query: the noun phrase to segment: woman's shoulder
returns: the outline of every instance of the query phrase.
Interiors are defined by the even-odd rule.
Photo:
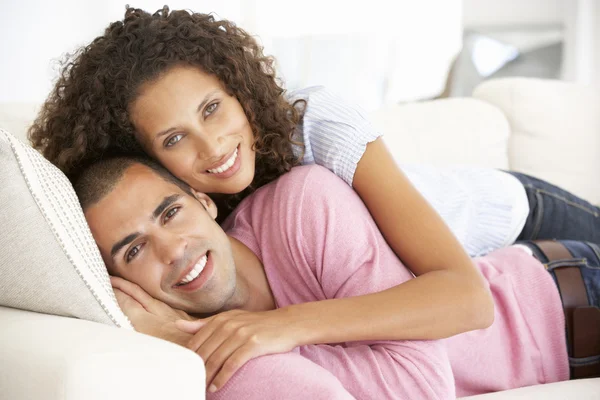
[[[321,86],[315,86],[295,91],[290,93],[289,97],[290,101],[305,100],[303,117],[296,131],[296,140],[301,141],[304,146],[303,164],[317,164],[325,167],[340,177],[351,186],[356,167],[366,148],[367,144],[377,139],[382,134],[374,128],[364,111],[358,106],[346,101],[340,96]]]
[[[314,85],[316,86],[311,86],[304,88],[297,89],[286,92],[284,96],[288,102],[293,103],[296,101],[301,100],[309,101],[310,97],[314,97],[324,93],[330,92],[324,86],[320,85]]]
[[[360,129],[364,129],[370,125],[367,113],[359,106],[343,98],[343,97],[323,86],[313,86],[288,92],[285,96],[288,102],[293,104],[299,101],[305,103],[300,107],[302,108],[304,135],[312,133],[313,129],[306,128],[315,128],[316,134],[321,133],[318,127],[329,126],[330,124],[348,126]]]
[[[323,86],[313,86],[292,91],[286,94],[287,101],[293,104],[298,101],[305,101],[303,113],[305,119],[347,122],[354,119],[366,120],[368,115],[357,105],[347,100],[337,93]]]

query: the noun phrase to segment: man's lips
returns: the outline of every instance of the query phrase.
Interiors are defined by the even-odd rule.
[[[183,285],[174,285],[173,289],[184,292],[194,292],[202,288],[205,284],[211,277],[213,274],[214,266],[214,262],[212,254],[209,250],[206,254],[206,263],[204,267],[197,277],[196,277],[189,282]]]
[[[175,282],[172,286],[175,287],[187,276],[198,263],[205,255],[207,255],[208,251],[202,253],[195,261],[191,263],[185,268],[183,272]]]

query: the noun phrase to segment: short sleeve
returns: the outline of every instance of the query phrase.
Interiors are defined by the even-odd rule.
[[[353,189],[325,168],[317,165],[295,167],[272,184],[265,186],[253,194],[252,219],[236,218],[234,227],[228,232],[250,247],[257,243],[262,247],[262,260],[273,295],[279,307],[313,301],[354,297],[378,292],[412,279],[412,275],[388,246],[365,206]],[[357,398],[383,399],[388,398],[443,399],[454,398],[454,381],[444,341],[388,341],[372,340],[334,345],[310,345],[299,348],[300,355],[332,374],[351,395]],[[313,394],[306,393],[305,398],[315,398]],[[249,240],[246,236],[254,236],[257,240]],[[248,389],[242,388],[242,393],[248,393]],[[264,374],[270,376],[270,370]]]
[[[365,206],[353,190],[323,167],[311,166],[304,178],[302,202],[299,207],[295,207],[297,214],[302,216],[298,228],[303,248],[303,253],[310,262],[310,267],[322,291],[328,299],[348,298],[380,292],[412,279],[412,275],[387,244]],[[445,399],[454,397],[455,390],[453,374],[444,341],[403,340],[399,341],[366,340],[359,342],[351,342],[336,346],[310,345],[301,347],[301,354],[334,374],[351,394],[357,398],[368,398]],[[287,193],[297,191],[293,185]]]
[[[303,142],[305,147],[304,152],[303,164],[317,164],[323,166],[333,172],[351,186],[357,165],[365,151],[367,144],[382,136],[369,121],[365,112],[361,108],[346,101],[322,87],[313,87],[291,93],[287,99],[292,102],[301,99],[305,100],[306,104],[303,118],[297,132],[297,139]]]

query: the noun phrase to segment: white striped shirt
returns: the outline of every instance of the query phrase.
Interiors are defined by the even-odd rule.
[[[403,171],[414,185],[441,216],[471,256],[486,254],[492,250],[512,244],[522,229],[529,211],[527,198],[523,185],[514,177],[496,169],[471,167],[436,167],[429,165],[400,165]],[[294,138],[305,145],[303,164],[319,164],[329,169],[351,186],[356,168],[369,143],[381,136],[368,120],[366,113],[359,108],[349,104],[322,87],[312,87],[291,93],[288,97],[289,102],[302,98],[307,102],[304,115]]]

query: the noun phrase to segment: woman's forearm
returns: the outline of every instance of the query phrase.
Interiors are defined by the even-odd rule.
[[[307,317],[305,325],[314,324],[314,330],[306,333],[310,340],[320,342],[364,340],[440,339],[460,333],[489,326],[494,319],[494,304],[487,284],[468,255],[442,219],[412,184],[397,165],[382,140],[378,139],[368,145],[354,175],[353,186],[369,210],[375,222],[391,248],[406,267],[412,271],[416,278],[382,292],[353,298],[334,300],[297,306],[299,314]]]
[[[446,338],[464,332],[488,327],[493,321],[493,302],[489,292],[479,281],[483,279],[478,276],[469,276],[459,271],[438,270],[430,272],[397,286],[381,292],[355,297],[300,304],[287,307],[283,310],[290,318],[300,320],[298,326],[303,327],[301,337],[302,344],[333,343],[366,340],[422,340]]]

